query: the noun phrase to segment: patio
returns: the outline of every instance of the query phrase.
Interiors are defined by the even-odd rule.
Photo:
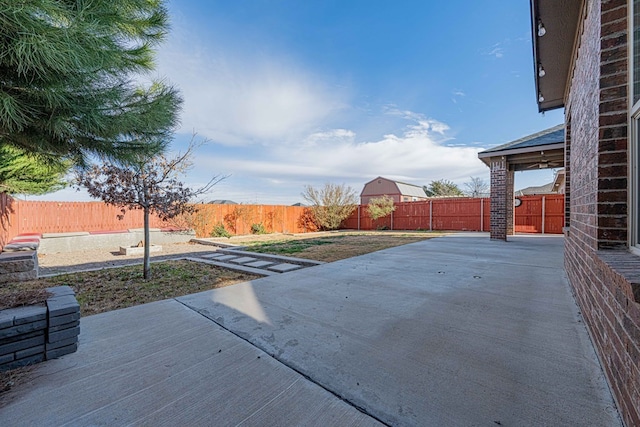
[[[78,352],[38,366],[33,380],[4,396],[0,425],[303,425],[551,425],[621,425],[611,395],[563,273],[562,236],[513,236],[508,242],[491,240],[483,233],[466,233],[420,242],[203,293],[83,318]]]

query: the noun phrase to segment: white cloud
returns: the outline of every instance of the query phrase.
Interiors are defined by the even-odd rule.
[[[505,53],[505,47],[512,45],[512,39],[506,38],[490,47],[487,51],[483,52],[484,55],[492,56],[499,59],[504,57]]]
[[[411,123],[399,134],[391,133],[373,141],[358,141],[355,132],[344,129],[334,129],[310,134],[300,145],[274,147],[251,158],[246,155],[217,157],[209,161],[221,163],[236,177],[250,176],[259,179],[272,180],[273,185],[285,182],[301,182],[305,183],[321,181],[344,182],[364,182],[378,175],[394,178],[421,185],[436,179],[467,180],[469,176],[486,173],[486,168],[476,156],[482,148],[450,145],[451,138],[447,137],[448,126],[436,120],[426,119],[419,114],[403,111],[403,116],[411,119]],[[204,157],[201,162],[209,164]],[[395,110],[390,114],[398,114]]]
[[[488,177],[488,168],[477,158],[477,154],[483,148],[457,145],[455,140],[448,135],[448,128],[446,124],[411,111],[393,110],[386,114],[399,115],[406,121],[404,129],[368,140],[359,140],[356,131],[340,128],[308,133],[299,144],[246,147],[226,147],[212,142],[199,148],[194,160],[194,165],[185,178],[186,184],[198,188],[214,174],[230,174],[229,178],[216,185],[211,192],[199,200],[228,199],[243,203],[290,204],[303,201],[300,195],[305,185],[320,186],[326,182],[343,183],[351,186],[359,192],[365,183],[379,175],[418,185],[427,185],[431,180],[444,179],[451,180],[461,186],[472,176]]]
[[[313,133],[304,139],[303,144],[307,146],[316,146],[324,142],[331,141],[353,141],[356,135],[354,131],[343,129],[334,129],[326,131]]]
[[[466,96],[466,93],[461,90],[457,89],[454,90],[452,92],[453,97],[452,95],[451,101],[455,104],[457,104],[458,100],[458,98],[462,98]]]
[[[184,100],[181,132],[190,132],[194,129],[201,135],[226,145],[264,144],[290,142],[318,127],[322,121],[344,107],[344,89],[338,90],[292,61],[276,55],[267,56],[254,53],[218,48],[209,41],[199,41],[193,37],[188,37],[184,29],[174,31],[175,36],[158,54],[159,73],[181,89]],[[200,43],[207,43],[206,52]]]

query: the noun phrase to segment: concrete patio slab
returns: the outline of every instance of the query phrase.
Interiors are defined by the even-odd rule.
[[[415,243],[333,263],[307,268],[211,291],[83,318],[78,352],[37,366],[33,379],[0,398],[0,425],[309,425],[328,426],[357,425],[438,426],[550,425],[555,426],[621,426],[608,388],[564,276],[561,237],[514,237],[508,242],[491,242],[486,235],[465,234]]]
[[[465,234],[415,243],[325,265],[287,273],[286,278],[276,276],[178,299],[346,400],[389,425],[544,425],[563,426],[620,425],[617,411],[564,276],[562,237],[513,237],[510,242],[491,241],[485,236]]]
[[[380,424],[253,346],[174,300],[159,302],[83,318],[79,349],[76,353],[39,365],[33,381],[1,397],[0,426],[71,425],[233,426],[240,425],[343,425],[376,426]]]

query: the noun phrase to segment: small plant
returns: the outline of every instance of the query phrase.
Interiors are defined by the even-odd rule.
[[[267,232],[263,224],[261,223],[255,223],[251,225],[251,234],[267,234]]]
[[[212,231],[211,232],[211,237],[224,237],[229,238],[233,235],[226,230],[224,225],[221,223],[219,223],[214,226]]]
[[[368,204],[367,208],[369,215],[374,221],[380,218],[390,215],[395,209],[393,198],[387,195],[383,195],[383,196],[371,199]]]

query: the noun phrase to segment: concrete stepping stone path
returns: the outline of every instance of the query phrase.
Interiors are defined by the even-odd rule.
[[[266,276],[283,273],[313,266],[324,264],[324,262],[284,256],[258,253],[249,252],[238,249],[218,248],[216,252],[188,258],[197,261],[201,260],[218,266],[237,270],[255,274],[261,274]]]

